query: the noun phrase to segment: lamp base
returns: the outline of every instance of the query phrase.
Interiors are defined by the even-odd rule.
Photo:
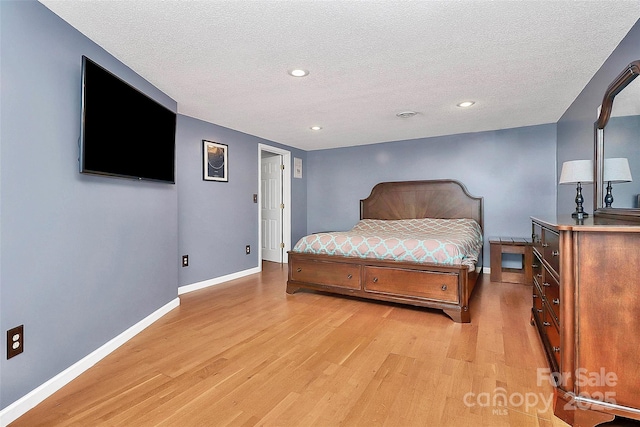
[[[588,215],[588,214],[584,212],[583,206],[583,201],[584,201],[581,190],[582,190],[582,187],[580,182],[577,183],[576,192],[576,196],[575,200],[576,204],[576,210],[572,215],[573,218],[577,218],[579,220],[583,219],[589,216]]]
[[[614,200],[612,194],[612,190],[611,181],[608,181],[607,190],[607,191],[606,195],[604,199],[606,209],[607,208],[611,208]]]

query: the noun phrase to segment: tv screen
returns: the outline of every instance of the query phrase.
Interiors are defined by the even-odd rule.
[[[83,55],[82,60],[82,124],[80,150],[80,172],[82,173],[174,183],[176,114],[142,93]]]

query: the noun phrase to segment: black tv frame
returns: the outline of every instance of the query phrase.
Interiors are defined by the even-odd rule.
[[[175,184],[175,139],[177,114],[92,60],[82,55],[82,77],[81,130],[79,160],[80,173],[86,174]],[[96,120],[101,124],[97,130],[92,127]],[[109,120],[113,122],[114,127],[108,127]],[[99,97],[99,102],[94,101],[92,97]],[[95,87],[98,83],[105,87]],[[158,139],[163,143],[158,146]]]

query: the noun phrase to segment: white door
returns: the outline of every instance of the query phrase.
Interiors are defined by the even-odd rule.
[[[263,153],[261,160],[261,203],[262,259],[264,260],[282,263],[283,246],[282,223],[283,210],[282,199],[282,180],[283,166],[282,155],[267,153]]]

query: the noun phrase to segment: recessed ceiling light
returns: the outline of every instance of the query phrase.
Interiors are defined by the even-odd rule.
[[[302,69],[293,69],[288,72],[291,76],[298,77],[304,77],[308,75],[309,73],[309,71]]]
[[[314,131],[318,131],[322,129],[322,127],[320,126],[313,126],[309,128]]]
[[[414,116],[417,115],[417,112],[413,111],[404,111],[396,114],[397,117],[404,118],[409,118]]]
[[[456,105],[459,107],[466,108],[471,106],[475,104],[475,102],[473,101],[465,101],[458,104]]]

